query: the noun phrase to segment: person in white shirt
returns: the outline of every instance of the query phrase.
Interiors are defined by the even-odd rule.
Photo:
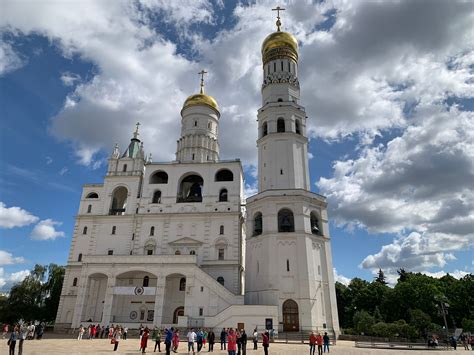
[[[80,325],[78,338],[76,339],[81,340],[82,340],[84,332],[84,327],[81,325]]]
[[[253,338],[254,350],[257,350],[258,337],[258,333],[256,327],[253,334]]]
[[[194,331],[194,329],[192,329],[187,333],[188,345],[188,355],[190,352],[192,348],[193,355],[195,354],[194,343],[196,339],[196,334]]]

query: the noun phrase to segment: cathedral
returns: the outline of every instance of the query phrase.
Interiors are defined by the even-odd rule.
[[[300,102],[300,88],[298,78],[298,42],[292,34],[281,31],[281,23],[278,15],[277,31],[267,36],[262,45],[262,105],[258,112],[258,193],[245,200],[243,194],[243,170],[240,160],[219,160],[219,135],[220,109],[215,99],[204,93],[204,71],[201,71],[201,91],[187,98],[181,110],[181,135],[177,143],[176,160],[169,162],[153,162],[145,155],[138,124],[127,148],[122,152],[116,145],[108,161],[108,168],[103,183],[84,185],[75,224],[56,321],[56,328],[76,328],[81,324],[119,324],[133,328],[144,325],[217,328],[274,329],[280,332],[307,331],[324,331],[337,335],[339,328],[330,243],[326,198],[310,191],[308,160],[307,116]]]

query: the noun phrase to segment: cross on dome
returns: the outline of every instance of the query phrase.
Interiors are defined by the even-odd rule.
[[[208,71],[207,73],[204,69],[202,70],[197,74],[200,75],[201,75],[200,92],[202,95],[204,92],[204,75],[208,73]]]
[[[272,11],[277,11],[277,22],[276,20],[277,31],[281,31],[280,27],[281,27],[280,15],[280,11],[284,11],[287,9],[282,8],[279,6],[275,7],[277,8],[272,9]]]
[[[138,137],[139,133],[139,128],[140,124],[138,121],[136,124],[136,129],[134,133],[133,134],[134,138],[136,139]]]

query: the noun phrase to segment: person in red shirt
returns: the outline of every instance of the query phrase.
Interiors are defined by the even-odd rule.
[[[263,333],[262,334],[262,345],[264,349],[264,354],[267,355],[268,355],[268,349],[270,340],[268,330],[267,330]]]
[[[322,355],[323,353],[323,338],[319,332],[318,335],[316,337],[316,341],[318,349],[318,355]]]
[[[149,331],[147,327],[145,328],[140,341],[140,348],[143,354],[144,353],[146,352],[148,337],[149,339]]]
[[[228,332],[227,341],[227,345],[228,355],[236,355],[237,345],[237,338],[235,333],[233,329],[231,327]]]
[[[314,355],[315,354],[316,342],[316,334],[315,336],[314,332],[311,332],[309,339],[310,351],[310,355]]]

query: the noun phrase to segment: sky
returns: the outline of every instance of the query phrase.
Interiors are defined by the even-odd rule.
[[[275,14],[271,11],[277,4],[287,9],[282,13],[282,30],[293,33],[299,42],[300,104],[307,107],[311,189],[328,197],[335,280],[345,283],[356,276],[371,281],[380,267],[393,285],[399,268],[439,277],[447,273],[457,277],[473,272],[474,216],[474,42],[473,38],[474,4],[469,1],[414,0],[384,1],[225,1],[221,0],[41,1],[4,0],[0,5],[0,250],[0,291],[4,292],[27,275],[34,264],[66,263],[83,183],[102,183],[107,160],[116,142],[125,149],[138,120],[146,153],[152,153],[154,161],[173,161],[180,130],[180,110],[186,97],[199,91],[199,70],[207,69],[206,92],[216,99],[221,109],[220,144],[222,159],[240,158],[244,166],[247,196],[256,192],[257,136],[256,113],[261,104],[262,73],[260,47],[264,38],[275,29]]]

